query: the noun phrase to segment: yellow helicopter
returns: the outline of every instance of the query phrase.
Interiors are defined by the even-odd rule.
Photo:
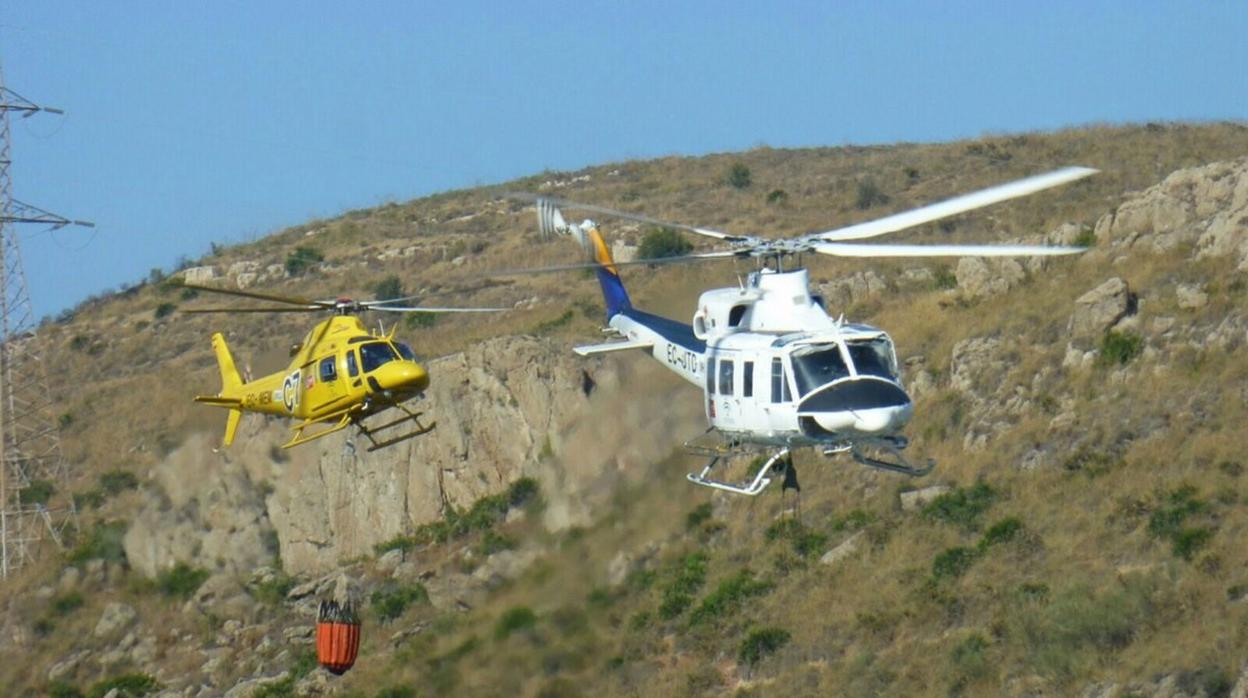
[[[198,395],[195,401],[229,409],[223,445],[231,446],[244,411],[299,419],[283,449],[297,446],[355,425],[370,442],[370,452],[429,432],[437,423],[422,424],[419,413],[402,404],[424,392],[430,381],[427,370],[419,363],[410,347],[394,338],[394,327],[386,334],[368,332],[356,314],[365,311],[412,313],[468,313],[500,311],[504,308],[407,307],[393,305],[413,298],[366,301],[346,299],[318,300],[229,289],[183,282],[184,288],[284,304],[277,306],[236,308],[195,308],[181,310],[186,313],[330,312],[334,315],[318,324],[291,350],[292,360],[285,370],[245,382],[237,369],[223,335],[217,332],[211,338],[222,376],[222,390],[216,395]],[[362,420],[394,407],[404,413],[401,418],[376,426],[366,426]],[[375,434],[411,422],[412,431],[378,441]],[[326,427],[305,433],[312,426]]]

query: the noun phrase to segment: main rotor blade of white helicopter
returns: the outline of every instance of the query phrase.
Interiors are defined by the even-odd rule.
[[[443,313],[469,313],[500,312],[509,310],[509,308],[464,308],[442,307],[404,307],[382,306],[371,306],[367,309],[371,311],[404,312]]]
[[[813,248],[816,252],[830,256],[851,257],[989,257],[1016,256],[1049,256],[1073,254],[1082,252],[1087,248],[1075,247],[1021,245],[921,245],[833,243],[815,242]]]
[[[651,266],[721,260],[748,256],[748,252],[725,250],[719,251],[680,256],[627,261],[627,262],[614,261],[608,266],[638,266],[642,265]],[[520,269],[507,269],[495,271],[485,272],[484,276],[492,277],[561,272],[591,269],[595,269],[605,265],[595,262]]]
[[[832,241],[863,239],[894,232],[1061,185],[1095,174],[1098,170],[1085,167],[1069,167],[988,188],[922,207],[882,218],[799,238]]]
[[[639,214],[625,212],[595,205],[572,202],[556,198],[543,197],[526,194],[510,194],[510,198],[535,201],[542,200],[563,208],[599,213],[622,219],[685,231],[700,235],[730,242],[761,242],[762,240],[753,236],[747,236],[735,235],[716,230],[666,221]]]

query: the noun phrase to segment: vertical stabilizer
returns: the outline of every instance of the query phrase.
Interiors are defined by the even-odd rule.
[[[557,207],[547,200],[539,199],[537,203],[537,209],[539,228],[543,236],[558,235],[566,235],[575,238],[586,252],[592,262],[597,265],[595,271],[600,284],[606,306],[607,323],[616,315],[632,308],[631,302],[620,278],[618,269],[611,255],[610,250],[593,221],[587,220],[578,225],[568,224]]]
[[[212,345],[218,361],[222,379],[222,397],[227,396],[232,392],[242,386],[243,382],[225,340],[224,336],[220,333],[215,333],[212,337]]]

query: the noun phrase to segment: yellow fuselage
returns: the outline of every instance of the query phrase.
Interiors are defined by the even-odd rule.
[[[416,396],[428,387],[430,376],[405,345],[393,341],[392,337],[369,334],[355,316],[335,316],[313,327],[299,347],[287,369],[244,383],[239,379],[223,337],[218,334],[213,339],[223,377],[223,389],[217,396],[198,396],[198,401],[238,410],[284,416],[300,420],[305,424],[342,417],[362,418]],[[232,440],[234,424],[227,425],[226,445]]]

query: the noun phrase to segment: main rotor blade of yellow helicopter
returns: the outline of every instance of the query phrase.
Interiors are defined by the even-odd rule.
[[[509,308],[465,308],[443,307],[404,307],[382,306],[371,306],[367,309],[374,311],[401,312],[447,313],[466,313],[499,312],[509,310]]]
[[[334,308],[333,301],[323,301],[291,296],[286,296],[210,286],[185,282],[180,282],[177,286],[221,294],[303,306],[312,306],[316,308]]]
[[[178,312],[192,314],[215,313],[277,313],[322,312],[326,309],[322,306],[294,307],[280,306],[282,307],[250,308],[212,308],[180,309]]]

